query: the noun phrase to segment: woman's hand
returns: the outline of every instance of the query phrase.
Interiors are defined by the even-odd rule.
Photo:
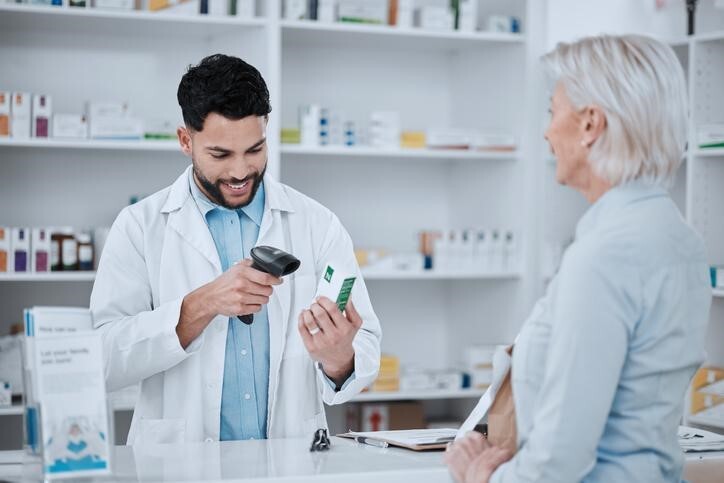
[[[513,454],[507,449],[491,445],[475,458],[468,468],[465,479],[465,483],[488,483],[490,478],[497,468],[504,463],[512,458]]]
[[[491,445],[483,435],[477,432],[468,432],[464,438],[449,445],[444,457],[444,461],[449,467],[454,479],[459,483],[487,483],[493,472],[502,464],[507,461],[513,456],[508,450]]]

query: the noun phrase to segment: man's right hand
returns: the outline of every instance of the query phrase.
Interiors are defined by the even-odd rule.
[[[230,317],[251,314],[259,312],[262,306],[267,304],[273,291],[273,287],[282,283],[281,279],[252,268],[252,261],[247,259],[236,264],[227,271],[209,283],[188,294],[182,302],[180,318],[176,330],[181,346],[185,349],[206,327],[212,319],[218,315],[224,315]]]

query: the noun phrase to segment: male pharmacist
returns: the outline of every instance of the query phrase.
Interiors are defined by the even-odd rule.
[[[351,239],[335,215],[323,206],[266,175],[267,162],[266,128],[271,107],[266,83],[256,68],[235,57],[212,55],[189,69],[181,80],[177,95],[186,126],[178,128],[179,143],[193,162],[172,185],[123,210],[113,224],[103,252],[90,302],[95,327],[103,336],[107,388],[110,392],[140,382],[141,390],[130,429],[128,444],[186,442],[313,436],[314,430],[327,426],[323,403],[336,404],[349,400],[375,379],[379,366],[381,330],[355,259]],[[263,245],[279,248],[296,256],[302,263],[298,271],[282,280],[250,267],[250,248]],[[344,313],[328,298],[315,298],[318,283],[328,264],[357,278]],[[237,316],[254,314],[253,324],[243,324]]]

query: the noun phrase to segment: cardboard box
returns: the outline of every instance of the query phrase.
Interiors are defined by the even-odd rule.
[[[13,228],[11,232],[10,250],[11,266],[13,272],[28,272],[30,268],[30,231],[26,228]]]
[[[6,381],[0,381],[0,407],[8,407],[12,405],[12,397],[11,384]]]
[[[31,259],[30,268],[32,272],[50,272],[51,241],[51,235],[50,230],[42,228],[33,228],[31,234]]]
[[[388,16],[389,12],[387,0],[340,0],[338,7],[338,19],[343,22],[362,23],[383,24],[388,24]]]
[[[255,0],[236,0],[236,16],[242,18],[250,19],[256,17],[255,6]]]
[[[12,93],[8,92],[0,91],[0,137],[10,137],[10,121],[11,103]]]
[[[16,92],[12,94],[10,118],[10,134],[13,138],[20,139],[26,139],[31,137],[31,95],[28,93]]]
[[[53,119],[52,135],[54,138],[67,139],[86,139],[88,136],[88,123],[84,115],[68,114],[54,114]]]
[[[2,227],[0,225],[0,273],[11,271],[10,268],[10,237],[11,235],[10,228]]]
[[[95,8],[102,9],[130,10],[133,10],[135,5],[135,0],[93,0],[92,4]]]
[[[307,14],[307,0],[284,0],[283,7],[283,18],[290,20],[300,20],[306,18]]]
[[[694,414],[718,405],[724,403],[724,397],[702,391],[708,386],[723,379],[724,379],[724,368],[714,367],[704,367],[697,371],[692,380],[691,386],[690,413]]]
[[[32,107],[32,136],[39,138],[46,138],[50,137],[51,128],[52,106],[52,101],[51,97],[46,95],[37,94],[33,96]]]
[[[422,29],[433,30],[437,30],[450,31],[455,29],[455,17],[452,10],[448,7],[434,6],[425,6],[418,9],[416,13],[416,25]]]
[[[392,402],[383,404],[373,403],[369,403],[361,404],[358,411],[359,417],[359,422],[355,422],[355,414],[354,410],[349,412],[347,421],[350,429],[355,430],[356,426],[358,431],[372,431],[418,429],[425,428],[427,424],[425,418],[423,405],[419,402]]]

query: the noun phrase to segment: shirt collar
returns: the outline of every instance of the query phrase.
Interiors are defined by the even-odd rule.
[[[239,214],[243,213],[253,221],[257,226],[261,226],[263,216],[265,201],[265,196],[264,183],[261,183],[258,190],[251,202],[247,206],[234,210]],[[232,211],[211,201],[200,189],[197,185],[194,179],[193,170],[189,170],[189,189],[201,212],[204,217],[210,212],[214,210],[227,211]]]
[[[580,238],[600,224],[609,218],[615,216],[620,209],[632,203],[651,198],[657,197],[668,196],[666,189],[639,179],[635,180],[613,187],[597,200],[586,212],[580,220],[576,228],[576,239]]]

